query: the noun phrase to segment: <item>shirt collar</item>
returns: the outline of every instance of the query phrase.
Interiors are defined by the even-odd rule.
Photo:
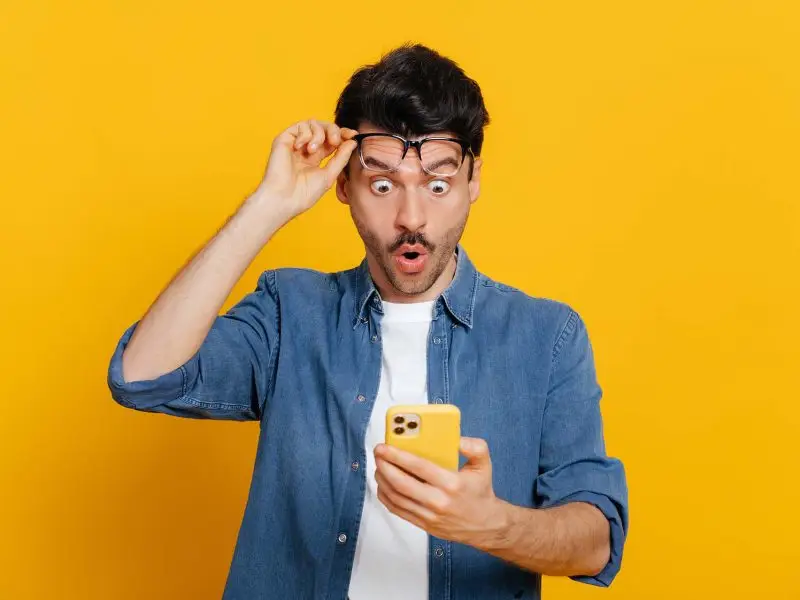
[[[454,319],[470,329],[473,323],[473,315],[478,282],[478,273],[463,247],[459,244],[456,249],[457,259],[457,267],[455,275],[449,286],[441,295],[444,304]],[[355,309],[355,319],[354,328],[360,322],[366,322],[368,313],[368,303],[372,301],[374,309],[378,312],[382,312],[380,297],[369,272],[367,260],[365,257],[356,270]]]

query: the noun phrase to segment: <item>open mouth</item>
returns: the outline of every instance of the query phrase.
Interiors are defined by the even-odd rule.
[[[400,252],[394,255],[395,263],[399,271],[408,275],[420,273],[424,270],[428,258],[427,253],[419,251],[407,250],[404,252]]]

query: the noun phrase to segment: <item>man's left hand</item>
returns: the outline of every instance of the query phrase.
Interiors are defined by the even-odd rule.
[[[484,439],[461,437],[460,451],[468,460],[458,473],[445,469],[430,461],[386,444],[378,444],[375,448],[376,472],[375,476],[378,484],[378,497],[389,511],[437,537],[482,548],[489,546],[506,530],[508,519],[505,503],[495,496],[492,484],[492,466],[487,443]]]

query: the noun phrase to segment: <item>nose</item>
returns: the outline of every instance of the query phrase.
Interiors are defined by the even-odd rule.
[[[424,176],[419,155],[414,147],[410,149],[397,169],[398,175],[404,180],[406,184],[401,192],[395,223],[396,229],[414,232],[420,230],[426,223],[427,218],[425,212],[426,204],[424,194],[416,183],[420,177]]]
[[[421,190],[415,186],[410,186],[402,190],[395,221],[395,226],[399,229],[414,232],[420,230],[425,226],[427,219],[425,209],[426,203]]]

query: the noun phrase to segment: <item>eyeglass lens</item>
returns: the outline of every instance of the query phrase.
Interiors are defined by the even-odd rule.
[[[396,169],[402,163],[404,146],[403,142],[397,138],[386,136],[374,136],[364,138],[361,143],[361,161],[365,168],[377,171],[390,171]],[[459,142],[435,139],[426,141],[422,144],[420,160],[425,171],[435,175],[450,176],[457,173],[462,163],[462,147]],[[408,152],[415,152],[414,148],[410,148]]]

